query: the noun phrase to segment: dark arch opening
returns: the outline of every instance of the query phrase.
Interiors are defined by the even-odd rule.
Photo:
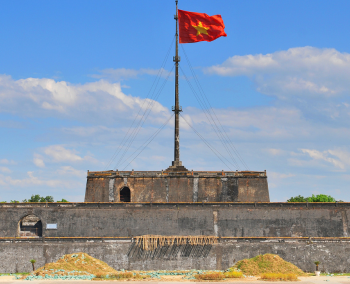
[[[125,187],[121,189],[120,194],[120,202],[130,202],[131,200],[131,193],[129,188],[127,187]]]
[[[19,233],[20,237],[42,237],[42,223],[39,217],[35,216],[37,215],[30,214],[22,218],[19,223]]]

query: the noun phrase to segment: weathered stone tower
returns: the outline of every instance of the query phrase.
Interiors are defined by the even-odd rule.
[[[107,171],[102,172],[88,172],[85,198],[85,202],[270,202],[266,172],[254,172],[242,171],[230,172],[224,171],[216,172],[180,171],[182,172],[164,171]]]

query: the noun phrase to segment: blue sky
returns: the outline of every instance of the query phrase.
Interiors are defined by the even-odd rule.
[[[171,116],[171,107],[174,103],[174,84],[173,73],[166,79],[173,66],[174,1],[14,1],[3,1],[0,13],[1,38],[0,71],[0,200],[23,200],[32,194],[51,195],[56,199],[66,198],[71,201],[83,201],[87,170],[122,169],[133,157],[123,165],[117,164],[118,158],[109,164],[112,155],[117,150],[144,100],[152,97],[149,92],[169,48],[171,52],[164,66],[158,87],[165,83],[148,118],[125,157],[129,157],[140,146]],[[209,43],[184,44],[181,48],[180,97],[184,117],[212,146],[229,159],[227,153],[212,129],[186,80],[196,86],[183,52],[183,47],[203,89],[229,137],[251,170],[267,170],[271,201],[284,201],[292,195],[331,194],[339,200],[350,201],[348,186],[350,178],[350,116],[349,84],[350,66],[348,1],[180,1],[179,8],[184,10],[222,15],[228,36]],[[230,170],[205,145],[182,120],[181,141],[181,159],[187,168],[197,170]],[[172,161],[173,133],[171,121],[127,168],[138,170],[158,170],[167,168]]]

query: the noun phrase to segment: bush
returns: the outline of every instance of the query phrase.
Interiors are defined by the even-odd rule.
[[[23,203],[34,202],[51,202],[55,202],[53,196],[48,196],[44,197],[39,195],[40,194],[34,194],[36,195],[32,195],[30,199],[27,200],[27,199],[22,200]],[[57,201],[58,202],[70,202],[65,199],[61,199],[63,200]],[[11,199],[11,203],[15,203],[20,202],[15,200],[12,201]]]
[[[103,279],[107,276],[105,274],[99,273],[95,275],[95,278],[102,279]]]
[[[297,275],[295,274],[290,273],[286,274],[280,273],[265,273],[261,275],[260,279],[262,280],[279,281],[297,281],[298,279]]]
[[[146,279],[152,277],[149,275],[142,275],[138,273],[136,273],[133,277],[133,279],[139,280]]]
[[[30,199],[26,200],[25,198],[22,202],[24,203],[31,202],[54,202],[54,198],[51,196],[42,197],[38,194],[34,195],[32,195]]]
[[[307,202],[307,199],[304,197],[300,195],[299,195],[295,197],[291,197],[291,198],[286,201],[288,202]]]
[[[316,196],[315,195],[311,195],[313,196],[307,198],[308,202],[336,202],[335,198],[322,194],[320,194]]]
[[[110,274],[102,273],[98,273],[95,275],[95,279],[96,279],[103,280],[101,279],[108,280],[112,280],[127,279],[134,278],[134,273],[130,272],[120,272],[116,273],[112,273]],[[138,276],[138,279],[142,278],[141,277],[141,276],[136,274],[135,276]]]
[[[230,272],[225,272],[224,274],[225,278],[241,278],[243,277],[243,273],[242,272],[234,271],[228,271]]]
[[[306,198],[300,195],[299,195],[295,197],[292,197],[286,201],[289,202],[336,202],[335,198],[332,197],[328,195],[320,194],[318,195],[313,195],[310,197],[306,197]]]
[[[116,273],[110,274],[108,275],[108,279],[128,279],[133,278],[134,274],[131,272],[119,272],[121,273]]]
[[[219,272],[211,272],[213,273],[208,272],[210,273],[199,274],[195,275],[195,278],[199,280],[222,280],[226,277],[225,276],[223,273]]]

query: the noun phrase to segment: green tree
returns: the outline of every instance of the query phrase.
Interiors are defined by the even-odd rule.
[[[44,197],[39,195],[40,194],[34,194],[36,195],[32,195],[30,199],[27,200],[27,199],[22,200],[23,203],[32,202],[55,202],[53,196],[48,196]],[[65,199],[61,199],[63,200],[57,201],[58,202],[70,202]],[[20,202],[14,200],[14,202]]]
[[[42,197],[38,194],[34,194],[36,195],[32,195],[30,199],[25,199],[21,202],[54,202],[54,198],[51,196]]]
[[[33,265],[37,262],[36,261],[35,259],[31,259],[30,262],[31,264],[32,262],[33,271],[35,271],[35,265]]]
[[[15,200],[11,200],[10,203],[19,203],[19,201]]]
[[[314,194],[310,197],[306,197],[306,198],[300,195],[295,197],[291,197],[291,198],[286,201],[288,202],[336,202],[335,198],[332,197],[328,195],[320,194],[315,196]],[[342,202],[341,200],[340,202]]]
[[[41,198],[39,194],[34,194],[36,195],[32,195],[30,199],[26,200],[26,199],[22,201],[25,202],[40,202],[40,198]]]
[[[307,202],[307,199],[304,197],[300,195],[299,195],[295,197],[291,197],[291,198],[286,201],[288,202]]]
[[[307,198],[307,201],[310,202],[336,202],[335,198],[333,198],[333,197],[322,194],[316,195],[315,197],[314,193],[312,196]]]
[[[54,198],[51,196],[47,196],[45,197],[41,197],[40,202],[54,202]]]
[[[319,267],[320,261],[315,261],[314,263],[316,266],[316,270],[317,272]]]

